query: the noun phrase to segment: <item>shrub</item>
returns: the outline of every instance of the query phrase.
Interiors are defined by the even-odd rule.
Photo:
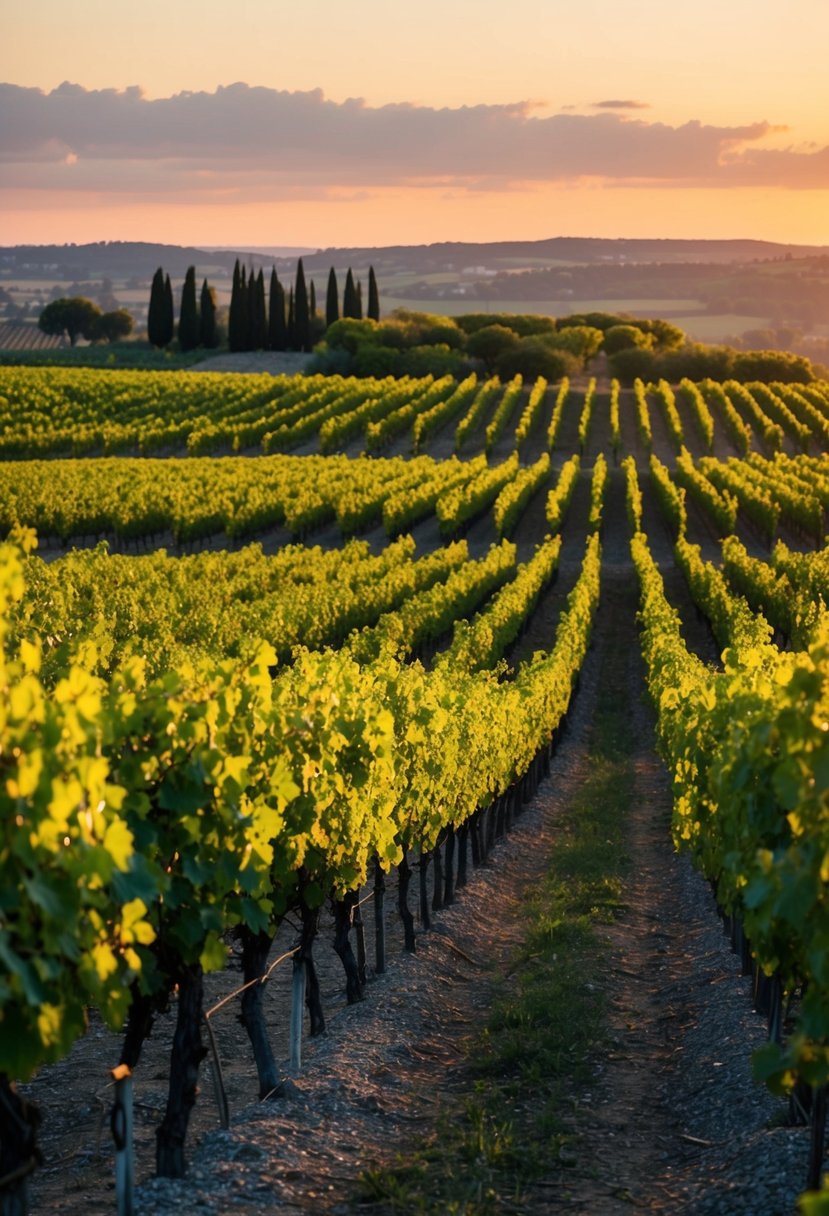
[[[498,360],[504,353],[516,347],[520,340],[518,334],[512,329],[497,323],[476,330],[468,336],[466,344],[467,353],[474,358],[480,358],[484,363],[488,371],[492,371]]]
[[[784,351],[761,350],[757,351],[735,352],[733,363],[733,378],[742,381],[758,380],[767,383],[775,381],[790,383],[809,383],[815,378],[810,359]]]
[[[667,321],[660,319],[653,319],[633,322],[636,326],[654,337],[656,346],[661,350],[671,350],[682,346],[687,340],[683,330]]]
[[[623,384],[629,386],[638,378],[646,381],[659,378],[656,369],[657,362],[656,357],[651,350],[638,347],[629,347],[618,351],[609,356],[608,362],[610,375],[618,380]]]
[[[454,350],[464,349],[465,343],[465,335],[452,318],[401,308],[393,311],[380,328],[382,334],[392,338],[391,345],[397,345],[400,340],[397,333],[392,336],[392,330],[397,330],[402,337],[402,345],[406,348],[421,346],[445,345]]]
[[[657,358],[658,373],[654,378],[663,378],[672,383],[677,383],[685,377],[694,381],[709,378],[716,380],[728,379],[732,375],[734,352],[729,346],[711,346],[699,343],[687,343],[677,349],[665,352]]]
[[[356,356],[343,348],[330,348],[327,343],[323,341],[315,350],[306,370],[308,374],[312,374],[350,376],[355,374],[355,368]]]
[[[652,350],[654,344],[654,337],[633,324],[619,324],[609,328],[604,334],[604,349],[609,357],[623,350],[636,349]]]
[[[376,344],[376,331],[378,327],[377,323],[370,319],[360,320],[352,318],[343,318],[329,326],[325,335],[325,342],[329,349],[343,349],[354,355],[361,346],[368,344]]]
[[[511,330],[520,337],[525,337],[553,333],[556,329],[556,321],[553,317],[531,314],[487,313],[461,314],[454,319],[459,328],[466,334],[470,335],[490,326],[498,325]]]
[[[624,314],[613,314],[601,312],[591,312],[583,314],[573,314],[558,318],[555,326],[559,331],[574,326],[586,326],[604,331],[620,323],[637,325],[636,320]]]
[[[401,374],[398,369],[401,361],[401,352],[386,346],[378,346],[366,344],[361,346],[353,356],[353,369],[352,374],[362,377],[374,377],[380,379],[390,375],[397,376]]]
[[[589,326],[569,326],[563,330],[544,338],[552,348],[567,351],[586,362],[601,350],[604,335],[600,329]]]
[[[446,344],[418,346],[399,354],[398,370],[393,373],[397,376],[423,377],[431,374],[437,379],[449,374],[460,380],[469,373],[469,365],[463,354],[451,348]]]
[[[544,337],[529,337],[520,340],[515,347],[505,352],[497,361],[496,370],[502,380],[508,380],[519,374],[526,380],[542,376],[549,382],[560,381],[562,377],[575,375],[581,370],[582,362],[570,352],[552,347]]]

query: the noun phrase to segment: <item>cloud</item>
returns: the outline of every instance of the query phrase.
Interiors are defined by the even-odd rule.
[[[765,186],[771,184],[785,184],[788,188],[807,189],[826,189],[829,185],[829,147],[807,152],[791,149],[746,149],[740,156],[727,159],[724,168],[729,180],[743,185],[754,186]]]
[[[596,109],[621,110],[637,110],[650,108],[650,103],[631,99],[618,100],[613,99],[591,103],[591,108]]]
[[[324,197],[339,189],[434,185],[467,190],[509,190],[519,184],[600,180],[620,185],[829,187],[829,149],[773,150],[757,146],[777,129],[766,122],[730,127],[691,121],[675,127],[615,111],[645,108],[646,102],[609,100],[593,103],[600,113],[539,113],[536,102],[439,108],[405,103],[372,107],[359,97],[333,103],[320,89],[292,92],[237,83],[208,92],[183,92],[167,98],[147,99],[139,88],[91,90],[67,82],[51,92],[0,83],[0,163],[4,187],[21,190],[72,190],[110,195],[186,197],[197,199]]]

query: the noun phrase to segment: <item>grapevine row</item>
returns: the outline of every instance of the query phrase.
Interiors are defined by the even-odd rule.
[[[383,869],[404,861],[410,847],[429,852],[444,832],[464,823],[507,791],[551,742],[584,657],[599,592],[600,549],[593,536],[550,652],[537,654],[508,681],[450,662],[430,673],[384,651],[374,663],[358,664],[350,651],[299,651],[292,666],[274,672],[276,655],[265,642],[246,662],[185,663],[150,679],[139,659],[120,664],[105,682],[74,663],[57,677],[50,695],[41,679],[39,645],[25,638],[14,648],[3,632],[4,738],[13,744],[3,776],[18,815],[8,820],[1,862],[5,890],[17,892],[5,911],[2,948],[9,972],[0,999],[4,1028],[0,1050],[0,1072],[20,1078],[65,1053],[84,1028],[86,1003],[95,1003],[113,1027],[128,1020],[123,1061],[135,1067],[151,1014],[178,985],[178,1064],[198,1067],[197,1042],[184,1032],[199,1020],[204,972],[224,966],[228,930],[243,936],[246,978],[255,956],[254,942],[268,939],[288,909],[297,910],[311,941],[320,900],[330,890],[341,922],[375,858]],[[188,1110],[171,1091],[170,1107],[158,1135],[158,1172],[180,1174]],[[24,593],[24,564],[16,549],[5,546],[0,563],[0,605],[6,614]],[[256,1064],[269,1071],[261,1045]]]

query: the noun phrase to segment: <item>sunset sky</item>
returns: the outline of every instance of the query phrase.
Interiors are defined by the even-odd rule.
[[[582,236],[737,237],[829,244],[829,3],[825,0],[700,0],[682,7],[661,1],[423,0],[411,5],[383,0],[235,0],[146,0],[129,7],[102,0],[38,0],[37,6],[9,5],[4,14],[0,83],[0,244],[127,239],[240,247],[255,245],[319,246]]]

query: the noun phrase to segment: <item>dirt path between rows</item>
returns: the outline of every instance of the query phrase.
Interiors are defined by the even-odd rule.
[[[553,1172],[538,1211],[615,1214],[638,1210],[687,1216],[738,1216],[791,1213],[805,1175],[807,1144],[803,1131],[784,1127],[785,1105],[751,1082],[750,1052],[765,1039],[765,1022],[752,1010],[749,986],[723,933],[710,889],[686,859],[673,851],[669,836],[671,797],[667,775],[653,748],[653,716],[642,696],[644,676],[632,626],[631,588],[620,572],[610,577],[602,613],[617,613],[614,643],[627,655],[627,692],[637,743],[633,756],[635,790],[629,813],[627,843],[632,866],[623,910],[607,932],[609,954],[606,981],[611,998],[609,1051],[598,1063],[595,1086],[575,1097],[572,1123],[575,1149],[568,1174]]]
[[[266,373],[274,376],[304,373],[314,356],[310,354],[299,352],[258,352],[227,352],[216,355],[209,355],[203,360],[190,366],[185,370],[199,372],[228,372],[258,374]]]

